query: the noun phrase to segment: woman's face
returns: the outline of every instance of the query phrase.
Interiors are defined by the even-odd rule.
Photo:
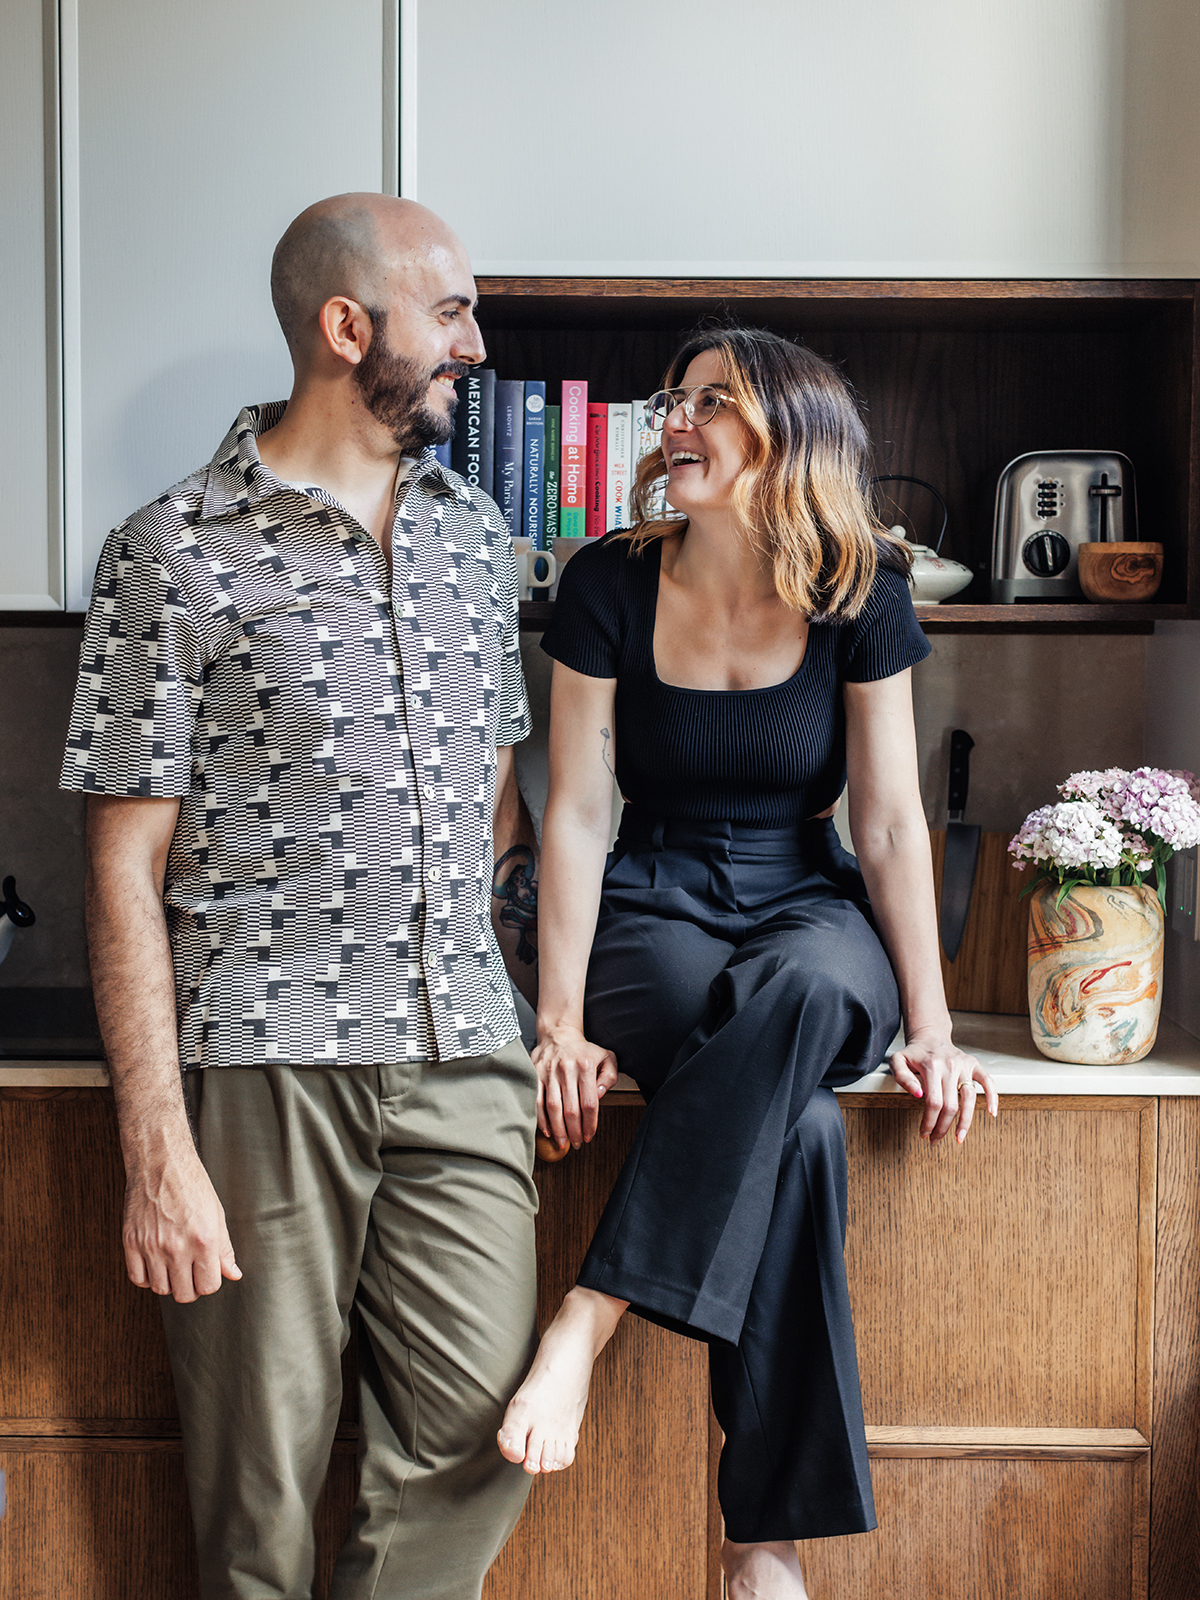
[[[711,420],[699,428],[689,421],[681,404],[668,415],[662,431],[662,447],[668,470],[666,498],[670,505],[687,516],[728,511],[733,488],[748,459],[746,429],[732,404],[721,405]],[[692,360],[676,386],[688,390],[705,384],[728,394],[718,351],[706,350]]]

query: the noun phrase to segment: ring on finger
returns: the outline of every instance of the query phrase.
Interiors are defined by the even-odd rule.
[[[980,1092],[979,1086],[972,1079],[961,1082],[958,1086],[959,1093],[967,1091],[974,1095]]]

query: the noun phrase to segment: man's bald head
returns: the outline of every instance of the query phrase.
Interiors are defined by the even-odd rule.
[[[414,202],[373,193],[350,193],[319,201],[302,212],[288,227],[275,249],[270,283],[274,306],[295,365],[302,366],[319,335],[318,314],[327,301],[338,295],[352,299],[377,316],[388,305],[390,281],[418,256],[439,248],[463,253],[455,234],[432,212]]]

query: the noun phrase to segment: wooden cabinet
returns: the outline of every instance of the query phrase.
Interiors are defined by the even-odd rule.
[[[864,405],[878,473],[906,473],[931,481],[945,494],[951,516],[943,552],[973,567],[976,580],[955,602],[919,609],[929,626],[1148,626],[1154,619],[1200,615],[1200,480],[1197,475],[1196,284],[1190,280],[934,281],[480,278],[480,317],[492,364],[504,376],[545,378],[552,393],[563,378],[585,378],[598,399],[641,397],[659,386],[667,360],[683,334],[705,316],[727,316],[797,337],[838,364]],[[991,606],[989,599],[991,537],[996,479],[1009,460],[1028,450],[1114,448],[1131,457],[1137,478],[1141,536],[1165,544],[1163,587],[1150,605],[1097,606],[1086,602]],[[929,523],[925,492],[892,485],[925,526]],[[544,615],[530,610],[530,627]]]
[[[1191,1600],[1200,1590],[1196,1441],[1200,1434],[1200,1264],[1200,1099],[1009,1096],[997,1124],[983,1118],[965,1148],[927,1147],[915,1137],[913,1107],[895,1095],[844,1095],[851,1177],[848,1258],[880,1529],[866,1536],[809,1543],[801,1550],[813,1594],[886,1594],[893,1600],[963,1600],[1012,1593],[1034,1600]],[[131,1594],[191,1600],[194,1563],[175,1410],[156,1304],[126,1283],[119,1254],[120,1164],[108,1091],[0,1091],[0,1458],[8,1499],[0,1524],[0,1592],[31,1600],[124,1600]],[[528,1509],[485,1585],[486,1600],[611,1600],[638,1593],[664,1600],[719,1600],[716,1456],[703,1347],[629,1317],[599,1363],[576,1468],[535,1484]],[[541,1312],[547,1318],[570,1282],[641,1113],[629,1103],[607,1105],[596,1144],[539,1173]],[[347,1408],[320,1513],[318,1595],[322,1595],[353,1501],[355,1427]]]

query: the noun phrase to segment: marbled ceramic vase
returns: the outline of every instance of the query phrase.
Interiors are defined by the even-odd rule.
[[[1083,884],[1073,887],[1055,908],[1060,885],[1043,883],[1031,895],[1028,949],[1028,991],[1033,1043],[1048,1058],[1070,1063],[1107,1065],[1138,1061],[1150,1051],[1156,1039],[1161,997],[1165,919],[1155,891],[1148,887],[1109,887]]]

